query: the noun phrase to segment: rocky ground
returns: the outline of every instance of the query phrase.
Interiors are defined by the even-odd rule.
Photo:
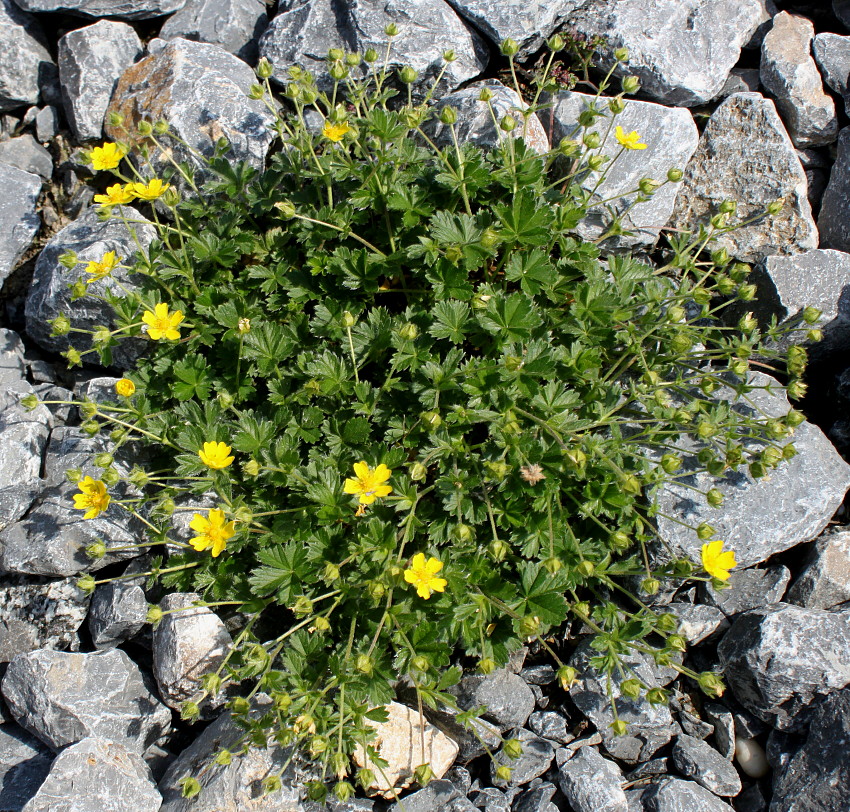
[[[507,36],[519,41],[521,58],[531,60],[556,29],[607,38],[598,60],[604,68],[624,45],[643,91],[625,110],[621,124],[642,134],[650,149],[622,157],[606,182],[605,196],[633,189],[641,176],[662,179],[671,165],[686,168],[684,181],[630,211],[634,233],[618,246],[651,252],[663,227],[693,227],[725,199],[736,199],[744,216],[781,197],[787,202],[780,216],[744,227],[725,241],[732,256],[755,265],[758,316],[793,320],[807,303],[822,309],[825,340],[816,350],[804,423],[794,436],[799,455],[768,479],[729,478],[717,485],[732,497],[719,509],[693,503],[686,491],[671,487],[661,500],[664,514],[711,522],[742,562],[724,592],[691,586],[658,598],[680,621],[696,669],[723,667],[730,687],[722,699],[708,702],[674,672],[635,656],[633,665],[648,685],[668,686],[674,698],[669,708],[618,698],[629,735],[613,738],[607,685],[586,667],[587,647],[573,628],[578,681],[566,693],[557,686],[553,669],[532,650],[488,678],[469,674],[457,689],[460,706],[488,705],[479,737],[497,748],[499,731],[521,739],[524,749],[507,784],[497,778],[481,743],[440,712],[428,717],[425,756],[448,772],[403,800],[406,812],[485,810],[489,812],[839,812],[850,808],[850,535],[844,506],[850,468],[850,330],[850,7],[848,0],[776,3],[766,0],[409,0],[283,0],[270,8],[256,0],[0,0],[0,529],[0,812],[144,812],[377,810],[401,806],[364,798],[321,804],[303,800],[304,767],[289,767],[282,793],[260,799],[259,781],[288,760],[280,748],[250,753],[202,775],[203,794],[182,800],[177,780],[200,769],[213,749],[239,737],[227,715],[211,707],[203,724],[187,728],[175,712],[228,644],[230,631],[209,609],[169,614],[153,633],[144,622],[148,603],[160,598],[145,588],[146,560],[116,549],[141,538],[141,528],[117,513],[82,523],[63,472],[73,466],[95,474],[89,459],[104,443],[83,434],[76,409],[59,405],[24,412],[18,399],[31,391],[46,401],[109,395],[116,370],[67,371],[59,356],[66,339],[51,336],[47,321],[64,312],[79,327],[107,320],[96,300],[69,301],[67,284],[74,276],[57,259],[70,248],[86,260],[133,249],[121,223],[100,223],[90,203],[96,188],[79,149],[103,137],[106,110],[120,111],[128,122],[166,117],[184,141],[206,152],[225,134],[239,157],[261,166],[269,146],[262,107],[246,97],[259,55],[273,60],[278,78],[293,64],[314,68],[330,46],[362,51],[381,44],[387,22],[399,25],[395,59],[433,77],[440,52],[451,47],[459,56],[444,77],[439,102],[457,107],[462,136],[486,145],[496,133],[477,105],[477,81],[489,82],[497,109],[507,111],[521,102],[496,79],[503,67],[496,44]],[[583,105],[582,94],[563,92],[530,134],[539,149],[573,131]],[[400,773],[426,759],[407,743],[419,719],[399,705],[383,738],[393,768]],[[661,539],[697,559],[700,542],[672,521],[660,520]],[[95,567],[128,577],[83,595],[74,582]],[[107,556],[94,564],[83,549],[98,538],[107,543]],[[778,414],[788,407],[782,396],[765,397],[758,407]],[[162,608],[192,605],[193,595],[173,595]],[[599,235],[599,223],[587,222],[585,236]]]

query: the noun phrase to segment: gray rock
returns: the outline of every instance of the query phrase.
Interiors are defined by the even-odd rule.
[[[818,224],[821,248],[833,248],[842,251],[850,251],[850,220],[844,215],[850,202],[850,127],[845,127],[839,132],[836,158],[830,176],[829,182],[822,198]]]
[[[529,687],[519,676],[505,669],[499,669],[487,675],[472,674],[464,677],[457,687],[457,699],[461,708],[466,709],[483,705],[486,709],[483,717],[499,726],[503,731],[511,728],[523,726],[535,707],[534,696]]]
[[[31,244],[35,235],[40,228],[41,220],[37,212],[37,203],[42,187],[42,181],[40,177],[4,163],[0,163],[0,185],[5,191],[0,202],[0,286],[5,281]]]
[[[96,140],[102,137],[104,117],[114,90],[121,74],[143,54],[143,46],[132,26],[116,21],[101,20],[94,24],[71,31],[60,38],[58,45],[58,63],[64,109],[70,125],[78,141]]]
[[[133,637],[145,626],[148,604],[144,591],[140,585],[119,581],[113,581],[97,587],[92,597],[88,623],[93,643],[99,649],[112,648]]]
[[[48,12],[65,12],[73,15],[97,18],[104,17],[112,17],[130,20],[140,20],[167,15],[181,8],[187,0],[14,0],[25,11],[41,13]]]
[[[515,138],[523,137],[529,147],[541,155],[549,152],[549,140],[539,118],[534,114],[529,114],[527,128],[523,125],[523,112],[528,107],[513,89],[494,79],[488,79],[468,86],[445,96],[435,104],[433,117],[426,123],[424,130],[438,145],[444,146],[452,144],[451,129],[440,122],[438,116],[444,107],[451,106],[457,111],[457,122],[454,126],[459,142],[471,142],[486,150],[496,147],[507,135],[497,128],[493,118],[500,121],[508,114],[519,123],[514,133]],[[489,105],[479,99],[481,91],[485,87],[494,93]]]
[[[257,60],[259,38],[269,24],[265,4],[259,0],[188,0],[187,4],[164,23],[159,35],[162,40],[169,40],[177,37],[219,45],[251,65]]]
[[[210,176],[206,164],[195,157],[190,148],[206,156],[212,156],[220,139],[225,137],[231,145],[226,157],[233,161],[245,161],[257,169],[263,168],[266,153],[273,137],[271,115],[262,101],[248,98],[250,87],[255,81],[254,72],[243,62],[217,45],[174,39],[160,50],[128,68],[120,78],[107,112],[105,131],[112,140],[125,140],[135,145],[143,138],[136,133],[140,121],[166,120],[175,137],[163,136],[158,140],[176,161],[186,161],[204,181]],[[146,173],[158,173],[172,166],[169,156],[158,150],[152,150],[150,167],[147,163],[140,170]],[[121,126],[109,124],[111,112],[123,117]]]
[[[59,116],[57,108],[51,105],[48,105],[39,110],[35,120],[36,134],[37,140],[42,143],[46,143],[56,136],[59,130]]]
[[[4,576],[0,581],[0,662],[8,662],[18,655],[44,648],[78,651],[80,642],[76,632],[82,624],[89,606],[89,596],[77,588],[74,579],[46,581],[22,576]]]
[[[774,773],[773,796],[769,812],[818,812],[841,809],[846,805],[850,787],[850,763],[847,758],[847,748],[850,743],[850,690],[844,689],[831,695],[815,709],[805,738],[783,767]]]
[[[592,207],[579,226],[579,234],[586,239],[595,240],[607,231],[612,219],[609,207],[618,215],[625,214],[621,225],[628,233],[610,241],[619,248],[654,244],[672,214],[678,188],[677,184],[666,183],[667,172],[672,167],[685,168],[697,148],[700,136],[689,110],[640,101],[626,100],[624,111],[613,119],[625,132],[638,131],[647,147],[643,150],[624,150],[612,135],[612,117],[605,105],[595,101],[595,96],[572,92],[563,92],[554,97],[552,142],[557,145],[563,138],[581,138],[579,119],[581,113],[592,105],[603,114],[588,130],[605,139],[599,153],[611,159],[618,155],[613,165],[604,167],[605,179],[599,184],[599,173],[591,173],[580,180],[583,189],[593,193],[593,201],[608,201],[604,206]],[[636,202],[640,196],[635,191],[642,178],[648,178],[662,185],[645,202]],[[544,120],[548,120],[550,114],[543,112]]]
[[[850,87],[850,37],[832,33],[821,33],[814,36],[812,43],[812,52],[825,84],[842,97],[846,96]]]
[[[46,180],[51,178],[53,170],[52,158],[49,152],[43,147],[28,133],[5,141],[0,141],[0,162],[32,174],[37,175]]]
[[[804,171],[772,101],[754,93],[740,93],[728,97],[712,114],[680,187],[671,223],[673,227],[693,231],[715,214],[720,203],[731,199],[738,203],[738,220],[760,216],[769,204],[782,197],[786,205],[778,215],[759,219],[720,237],[715,245],[727,248],[731,255],[746,262],[752,262],[771,254],[792,254],[818,247],[818,234],[807,197],[807,183]]]
[[[0,111],[10,110],[29,104],[35,104],[39,101],[40,87],[46,75],[56,69],[45,44],[44,35],[34,17],[25,13],[13,0],[0,0]]]
[[[406,796],[400,801],[390,806],[388,812],[440,812],[452,801],[458,796],[458,792],[454,785],[447,781],[437,780],[429,783],[426,787]]]
[[[850,28],[850,0],[832,0],[832,5],[833,11],[838,18],[846,27]]]
[[[448,4],[442,0],[420,0],[415,4],[369,0],[282,0],[275,17],[261,38],[259,52],[274,64],[274,80],[286,84],[290,66],[296,65],[315,74],[320,89],[332,89],[333,81],[327,74],[326,56],[329,49],[336,48],[363,53],[371,47],[385,54],[387,39],[383,29],[393,22],[400,32],[393,40],[389,61],[390,71],[408,65],[420,74],[415,87],[430,86],[443,66],[441,54],[450,48],[458,58],[447,66],[438,94],[451,90],[480,74],[487,65],[488,53],[484,41],[466,26]],[[377,71],[384,65],[382,59],[375,63]]]
[[[548,685],[555,681],[557,677],[554,667],[548,664],[527,666],[522,669],[519,674],[525,682],[531,685]]]
[[[32,412],[25,409],[20,401],[25,396],[34,394],[30,385],[24,380],[8,381],[0,394],[0,530],[18,520],[29,508],[40,490],[42,483],[40,477],[43,453],[46,446],[52,424],[52,416],[45,406],[39,404]]]
[[[773,26],[765,37],[762,45],[760,73],[762,85],[775,99],[793,143],[800,148],[827,144],[836,140],[838,129],[834,100],[824,91],[820,73],[810,53],[815,26],[807,18],[782,11],[773,18]]]
[[[562,715],[554,711],[536,711],[529,716],[528,725],[537,735],[550,740],[565,744],[576,738],[567,730],[567,719]]]
[[[830,442],[815,425],[805,422],[795,430],[792,440],[799,454],[772,471],[770,476],[755,481],[745,471],[731,472],[718,479],[705,473],[689,473],[697,467],[695,458],[687,457],[683,470],[683,482],[704,492],[715,486],[727,497],[720,508],[711,507],[691,489],[671,481],[663,487],[657,498],[659,534],[664,543],[701,566],[702,543],[693,531],[665,517],[684,518],[692,527],[706,521],[735,553],[740,569],[762,562],[773,555],[817,536],[833,516],[850,484],[850,467],[839,456]],[[736,410],[758,409],[762,414],[777,417],[788,412],[788,404],[784,395],[757,387],[745,395],[752,405],[739,401]],[[751,373],[748,383],[756,387],[775,386],[775,381],[760,373]],[[719,389],[713,395],[717,400],[735,398],[731,390]]]
[[[667,778],[657,783],[651,784],[642,794],[642,800],[644,812],[732,812],[732,807],[697,783],[676,778]]]
[[[725,758],[731,761],[735,752],[735,744],[736,732],[734,716],[728,708],[716,702],[704,701],[702,712],[706,720],[714,726],[714,740],[717,751]]]
[[[850,683],[850,630],[846,615],[802,608],[788,604],[777,604],[740,615],[718,647],[718,656],[735,699],[756,716],[780,730],[796,731],[805,723],[800,712],[818,696],[828,694]]]
[[[443,780],[451,781],[455,786],[461,795],[466,795],[470,790],[472,783],[471,773],[465,767],[458,765],[454,765],[443,775]]]
[[[209,609],[192,605],[201,597],[194,593],[171,593],[161,601],[160,606],[166,613],[153,632],[153,670],[163,701],[174,709],[179,709],[183,702],[196,699],[202,689],[201,680],[204,674],[216,670],[227,654],[232,644],[232,639],[223,622]],[[201,709],[207,716],[224,702],[225,696],[220,694],[205,700]]]
[[[511,807],[512,812],[558,812],[558,807],[551,801],[557,790],[553,784],[546,782],[532,789],[528,789],[514,800]]]
[[[694,707],[680,707],[676,709],[676,717],[684,733],[699,740],[704,740],[713,733],[713,726],[699,718]]]
[[[140,670],[122,650],[113,649],[108,651],[85,654],[41,650],[18,656],[10,663],[2,682],[2,693],[11,712],[19,724],[56,751],[90,736],[107,738],[140,753],[170,730],[171,713],[151,691]]]
[[[726,588],[718,590],[709,584],[701,584],[701,593],[704,600],[719,609],[729,618],[747,611],[780,602],[790,580],[790,571],[782,565],[765,568],[736,569],[731,572]]]
[[[728,620],[722,611],[716,607],[696,604],[673,602],[666,606],[665,610],[675,615],[679,620],[678,633],[684,636],[689,645],[696,645],[706,640],[710,639],[718,633],[726,630],[729,626]]]
[[[33,797],[24,806],[22,812],[158,812],[162,800],[147,765],[139,755],[119,743],[96,737],[89,737],[69,746],[56,757],[44,782]]]
[[[806,556],[802,569],[786,595],[788,602],[810,609],[827,609],[850,600],[850,531],[841,530],[820,536]]]
[[[491,771],[491,781],[496,787],[518,786],[527,784],[545,773],[553,762],[555,749],[552,743],[523,728],[519,728],[511,732],[506,738],[518,739],[522,746],[522,754],[517,758],[511,759],[501,749],[495,756],[490,765]],[[496,768],[501,765],[511,768],[511,777],[509,781],[502,780],[496,774]]]
[[[642,697],[635,699],[622,696],[619,685],[627,678],[636,677],[648,688],[658,687],[663,683],[654,665],[647,656],[635,651],[621,656],[624,672],[613,672],[610,677],[610,697],[608,676],[593,669],[588,663],[594,652],[586,642],[579,645],[569,663],[578,671],[578,678],[570,689],[570,696],[577,707],[596,727],[602,737],[604,747],[612,757],[629,764],[645,761],[672,738],[674,732],[672,715],[667,705],[652,705]],[[612,700],[616,703],[617,717],[627,724],[627,733],[622,736],[615,736],[610,726],[614,719]]]
[[[0,385],[4,386],[8,384],[20,382],[25,378],[26,373],[24,359],[24,346],[17,332],[4,328],[0,328]]]
[[[169,767],[158,786],[164,800],[160,812],[238,812],[245,809],[255,812],[307,812],[311,808],[300,803],[299,770],[290,750],[282,748],[272,740],[267,748],[252,747],[245,753],[241,752],[244,739],[244,728],[233,720],[229,712],[225,712],[209,725],[188,748],[182,751]],[[201,792],[191,800],[182,797],[180,781],[186,774],[196,777],[201,785]],[[253,701],[252,717],[256,718],[273,709],[272,700],[266,694],[258,694]],[[257,790],[268,775],[279,775],[282,782],[282,790],[264,796]],[[214,763],[212,758],[223,749],[232,752],[232,758],[226,766]]]
[[[758,69],[733,68],[728,77],[723,87],[717,97],[717,100],[722,100],[733,94],[743,92],[758,92],[761,87]]]
[[[768,804],[760,787],[759,784],[752,784],[735,798],[735,809],[739,812],[768,812]]]
[[[760,0],[718,0],[709,4],[696,0],[592,0],[569,19],[580,34],[605,37],[605,43],[600,50],[600,65],[605,71],[615,64],[614,51],[622,47],[629,49],[629,63],[616,68],[615,75],[630,74],[638,77],[644,93],[654,100],[677,106],[696,106],[708,102],[719,94],[731,69],[739,59],[741,49],[764,20],[764,10]]]
[[[571,807],[577,812],[628,812],[628,805],[624,791],[621,787],[623,776],[621,770],[614,762],[604,758],[592,747],[584,747],[558,766],[558,782]]]
[[[707,743],[687,734],[680,734],[676,739],[672,751],[672,760],[680,774],[697,782],[716,795],[723,797],[736,796],[742,789],[741,779],[732,763],[725,758]]]
[[[510,812],[510,802],[505,793],[494,787],[486,787],[479,789],[474,789],[470,792],[469,796],[472,803],[475,808],[483,810],[483,812]],[[437,812],[437,807],[427,807],[427,809]],[[400,807],[393,812],[406,812]]]
[[[760,49],[763,41],[764,37],[770,29],[772,24],[772,18],[778,13],[778,9],[774,0],[759,0],[761,8],[759,15],[759,24],[751,38],[743,47],[749,50]]]
[[[655,758],[641,764],[624,776],[625,783],[631,783],[642,779],[654,777],[661,775],[665,776],[670,772],[669,758],[661,757],[663,758]]]
[[[528,3],[523,0],[447,0],[454,9],[497,46],[510,37],[521,46],[516,58],[521,62],[532,55],[561,24],[569,13],[582,5],[582,0],[557,0],[545,3]]]
[[[71,409],[70,401],[73,397],[73,393],[63,387],[45,383],[33,385],[33,391],[51,412],[55,426],[63,426],[68,422]]]
[[[0,808],[5,812],[19,812],[38,789],[47,775],[54,757],[53,752],[30,734],[14,724],[0,724],[0,785],[2,792],[0,799]]]
[[[87,330],[112,324],[113,314],[111,307],[99,298],[107,290],[121,293],[118,283],[126,288],[135,289],[136,285],[126,269],[118,268],[106,279],[93,282],[88,286],[93,295],[71,302],[69,286],[78,280],[88,278],[84,271],[87,261],[99,261],[108,251],[115,251],[125,265],[132,266],[138,245],[146,249],[156,234],[154,226],[132,207],[114,207],[112,218],[101,222],[98,216],[98,207],[89,208],[75,221],[63,229],[48,241],[36,262],[32,284],[26,301],[25,314],[28,335],[43,348],[55,352],[66,351],[70,345],[69,336],[53,336],[49,322],[60,314],[69,316],[72,327]],[[122,368],[128,368],[144,349],[146,343],[143,339],[121,340],[112,353],[113,363]],[[81,263],[73,270],[66,269],[58,260],[67,251],[75,251]],[[87,336],[75,332],[73,345],[82,352],[92,346]],[[130,222],[129,227],[121,218]]]
[[[460,749],[455,762],[462,764],[466,764],[487,752],[488,748],[492,751],[498,749],[502,740],[500,728],[484,719],[474,720],[467,726],[455,720],[456,713],[450,708],[444,706],[437,710],[425,709],[427,720],[456,743]]]

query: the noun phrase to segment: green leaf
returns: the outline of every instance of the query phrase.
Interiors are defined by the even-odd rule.
[[[434,320],[429,328],[429,333],[436,338],[446,338],[456,344],[462,344],[465,339],[464,327],[469,322],[470,308],[466,302],[451,300],[446,300],[437,303],[431,311]]]
[[[490,333],[499,337],[504,341],[517,341],[529,338],[533,329],[541,324],[541,320],[531,301],[526,295],[519,293],[514,293],[508,296],[493,296],[487,303],[486,309],[478,314],[478,320],[482,327]]]
[[[172,385],[174,395],[180,400],[185,401],[194,397],[202,401],[206,400],[210,394],[211,388],[208,370],[208,365],[204,357],[200,355],[191,355],[174,364],[173,372],[177,379]]]
[[[505,277],[510,281],[519,281],[523,291],[530,295],[536,295],[541,289],[550,287],[556,281],[556,272],[548,257],[548,253],[539,247],[527,252],[515,251],[510,257],[505,266]]]
[[[513,198],[510,206],[504,205],[496,205],[494,209],[502,225],[502,235],[504,239],[517,245],[535,245],[540,246],[548,244],[551,239],[551,226],[554,219],[549,207],[540,205],[530,191],[523,189]]]

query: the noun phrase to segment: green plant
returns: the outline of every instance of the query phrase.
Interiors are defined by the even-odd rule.
[[[280,144],[263,173],[225,160],[226,142],[208,162],[215,176],[196,194],[142,179],[145,153],[166,148],[167,125],[144,125],[139,177],[111,187],[101,199],[104,216],[129,199],[154,201],[160,238],[132,266],[141,288],[109,293],[117,324],[91,337],[105,363],[116,340],[147,335],[150,349],[120,386],[114,404],[83,403],[89,431],[109,430],[117,449],[133,438],[147,441],[155,460],[128,477],[145,495],[112,508],[131,510],[150,527],[150,543],[179,550],[156,559],[150,575],[170,590],[198,591],[204,604],[239,618],[241,627],[229,656],[184,708],[185,718],[197,718],[200,703],[229,683],[243,692],[230,708],[246,721],[246,743],[298,744],[347,795],[351,753],[360,745],[380,771],[371,726],[403,677],[425,708],[456,705],[450,690],[465,664],[489,673],[527,642],[549,655],[565,688],[575,676],[550,634],[573,618],[594,631],[595,668],[621,671],[621,655],[635,648],[691,677],[710,694],[723,691],[718,676],[682,666],[675,619],[648,604],[663,581],[700,577],[689,559],[651,564],[657,490],[680,471],[685,437],[701,441],[700,463],[713,474],[744,465],[761,477],[794,450],[783,443],[801,416],[769,420],[743,415],[710,395],[722,385],[746,399],[751,359],[768,368],[772,355],[752,317],[730,328],[718,318],[728,301],[752,299],[747,267],[706,251],[714,235],[734,226],[734,206],[724,205],[707,229],[674,238],[659,268],[624,255],[601,256],[599,243],[622,226],[615,220],[596,244],[576,238],[575,227],[598,202],[585,180],[605,173],[599,140],[581,136],[539,156],[516,136],[539,105],[551,58],[528,110],[495,122],[501,142],[489,152],[455,139],[453,111],[440,114],[454,140],[440,148],[425,134],[430,102],[414,103],[410,69],[400,72],[401,96],[375,54],[364,54],[372,78],[356,82],[346,76],[352,55],[331,52],[328,65],[337,85],[322,95],[310,75],[293,68],[276,126]],[[111,505],[106,489],[119,477],[108,457],[101,481],[81,480],[78,506],[95,515]],[[194,513],[192,542],[175,541],[170,521],[178,499]],[[274,710],[249,724],[247,700],[260,690],[272,697]],[[107,146],[92,156],[96,167],[116,170],[128,147]],[[731,566],[714,541],[707,565],[719,586]],[[600,96],[584,126],[622,110],[622,94],[605,104]],[[85,268],[92,278],[107,277],[118,261],[113,255]],[[182,164],[165,180],[191,191],[192,169]],[[252,94],[273,105],[267,63]],[[796,348],[791,385],[799,392],[806,353]],[[216,496],[212,510],[191,505],[209,491]],[[622,150],[641,147],[636,134],[622,134]],[[308,126],[307,109],[322,117],[321,132]],[[659,184],[642,182],[635,193],[651,197]],[[692,529],[708,543],[715,532],[703,524]],[[367,767],[357,777],[368,788],[376,777]],[[628,690],[639,696],[647,687],[631,678]],[[78,363],[87,353],[71,349],[67,360]],[[667,701],[657,687],[649,699]]]

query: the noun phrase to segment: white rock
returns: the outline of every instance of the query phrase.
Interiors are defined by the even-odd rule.
[[[735,738],[735,759],[744,773],[755,780],[763,777],[771,770],[764,749],[758,741],[754,739]]]

